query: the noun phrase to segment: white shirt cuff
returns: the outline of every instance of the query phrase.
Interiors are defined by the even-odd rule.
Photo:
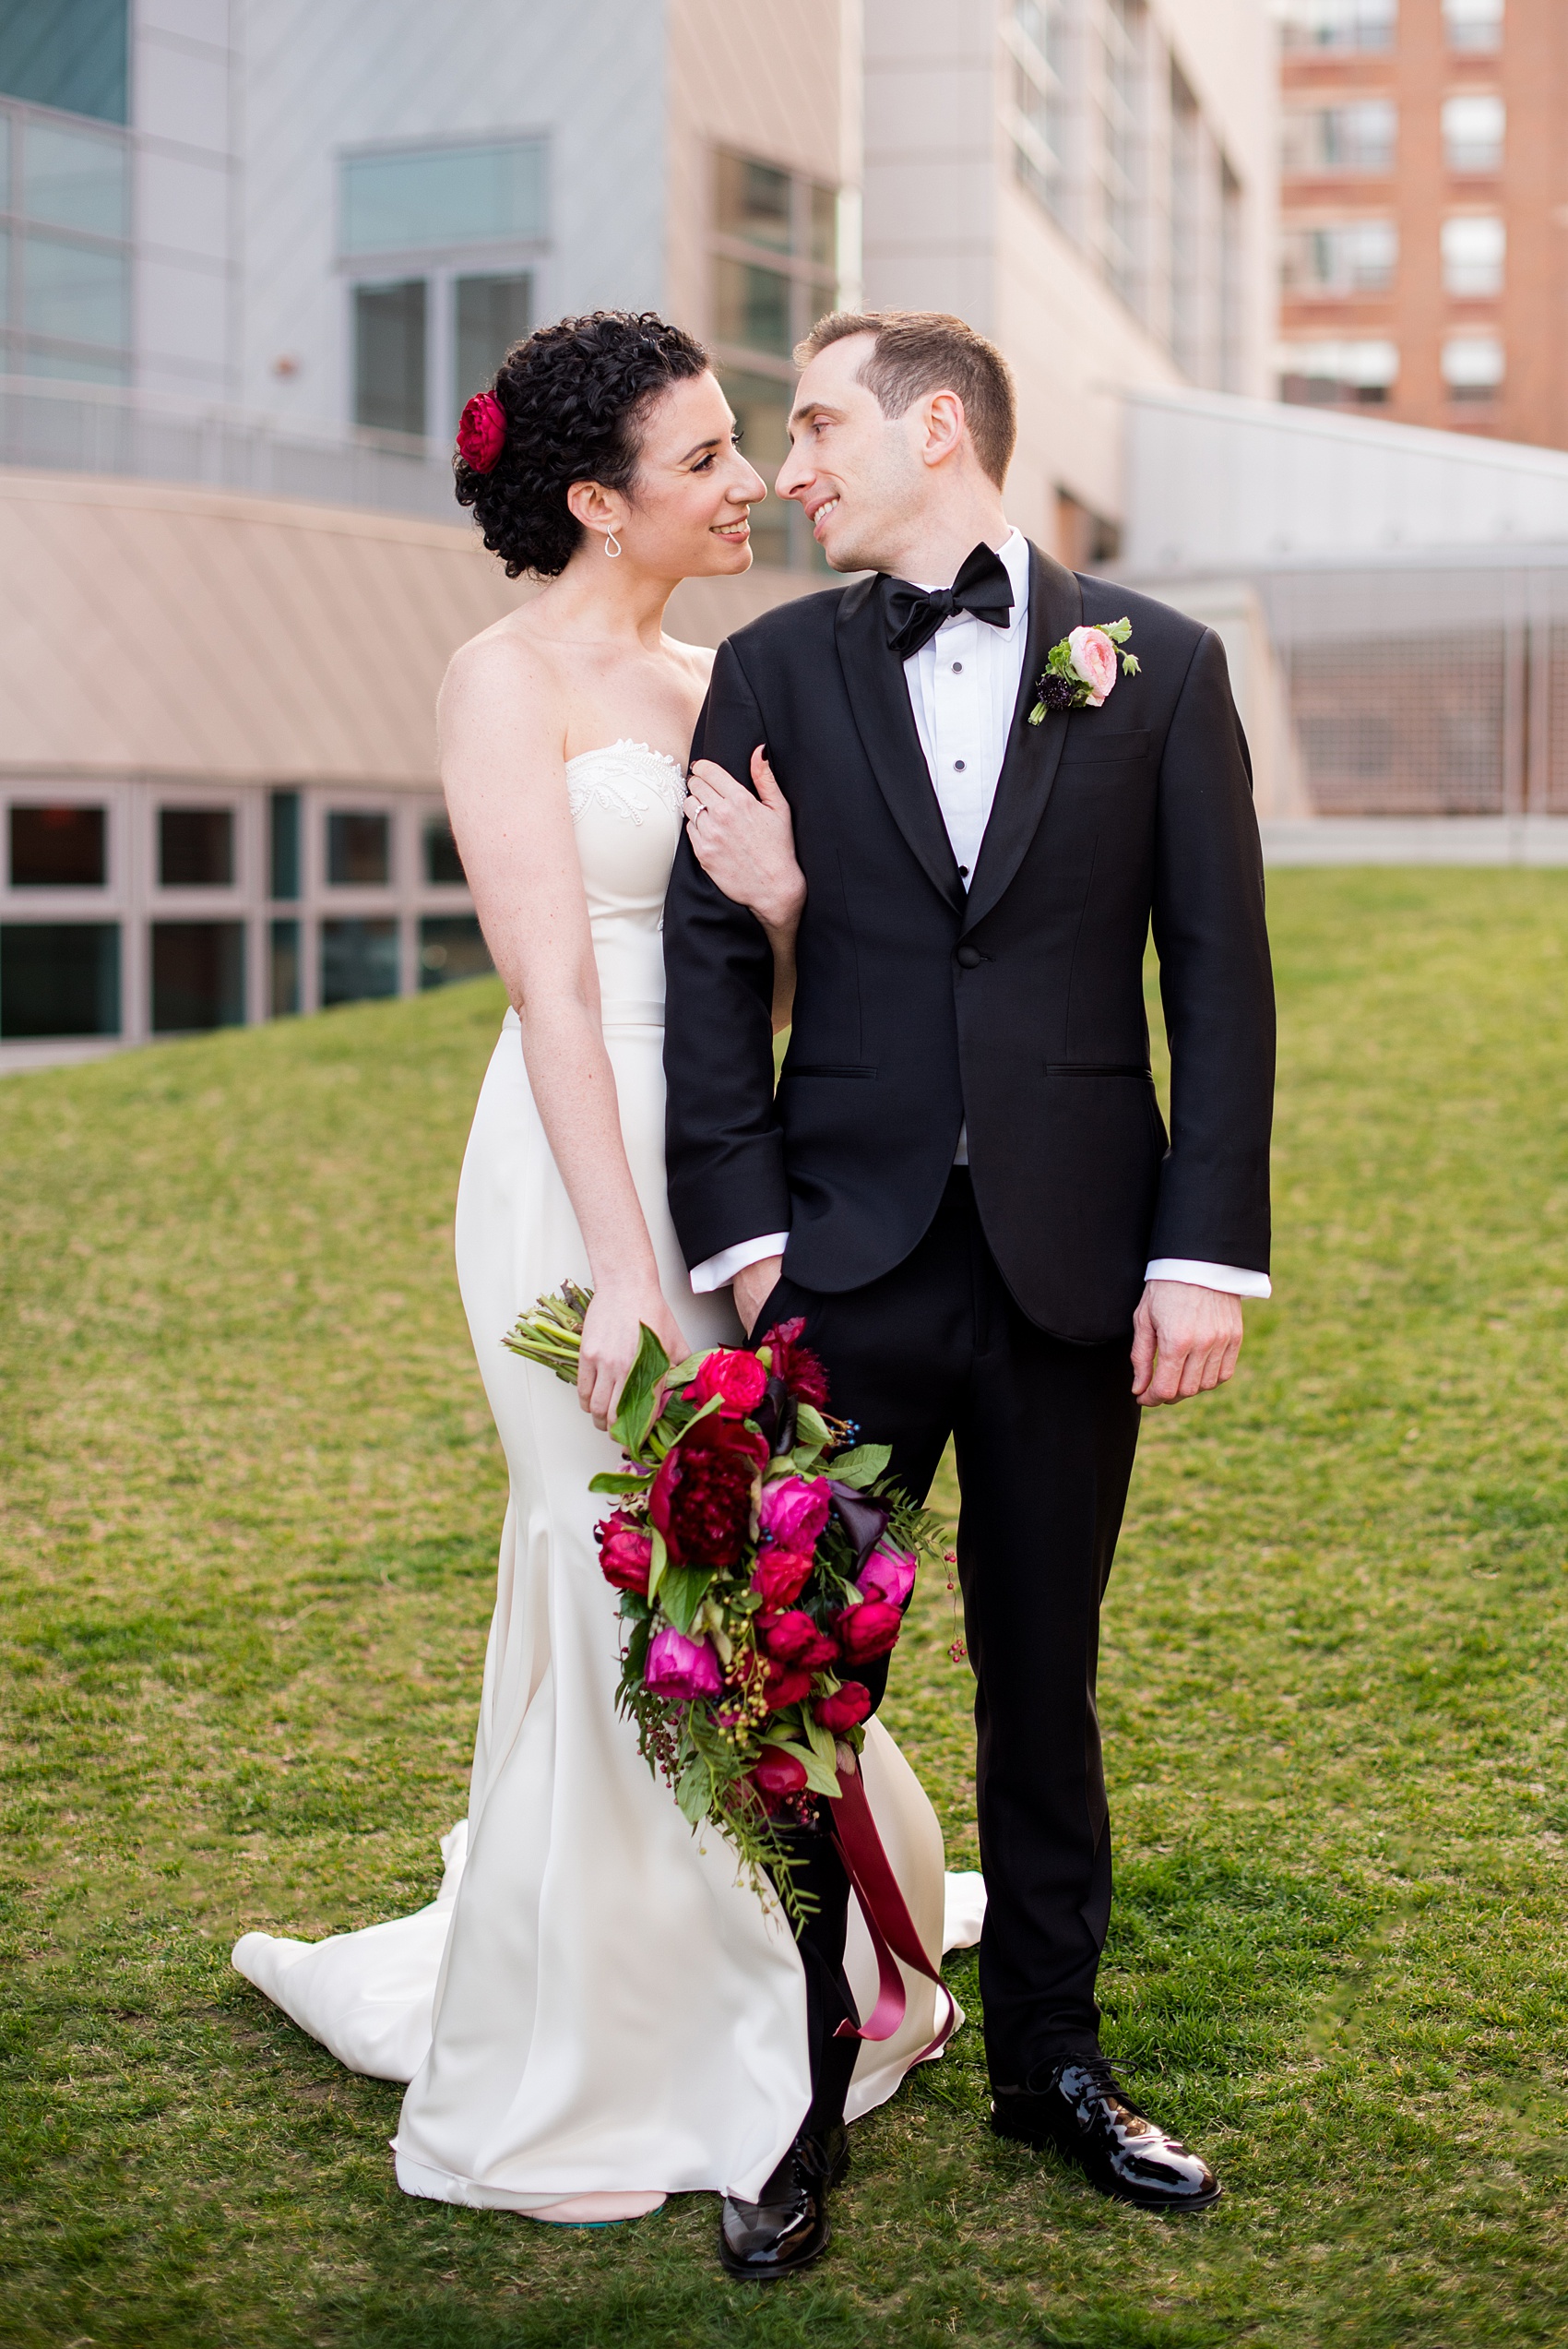
[[[1170,1280],[1254,1299],[1268,1299],[1272,1294],[1269,1276],[1262,1272],[1198,1260],[1163,1258],[1150,1261],[1146,1268],[1146,1281]]]
[[[710,1294],[730,1285],[742,1270],[773,1256],[782,1256],[790,1234],[784,1231],[735,1245],[692,1268],[689,1278],[693,1292],[697,1294]]]

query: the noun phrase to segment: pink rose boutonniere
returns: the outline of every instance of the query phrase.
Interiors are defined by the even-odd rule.
[[[1085,707],[1100,708],[1118,681],[1118,648],[1126,644],[1132,629],[1126,617],[1101,626],[1079,626],[1050,650],[1046,669],[1036,681],[1037,701],[1028,713],[1028,723],[1038,725],[1050,714]],[[1139,673],[1140,664],[1134,654],[1120,652],[1121,673],[1130,676]]]

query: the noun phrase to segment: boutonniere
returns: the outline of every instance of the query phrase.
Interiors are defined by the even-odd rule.
[[[1132,633],[1129,620],[1124,617],[1103,626],[1079,626],[1050,650],[1046,669],[1036,681],[1037,701],[1028,713],[1028,723],[1038,726],[1049,713],[1083,707],[1100,708],[1117,682],[1118,647],[1124,645]],[[1120,655],[1122,672],[1129,676],[1138,674],[1140,663],[1134,654],[1123,650]]]

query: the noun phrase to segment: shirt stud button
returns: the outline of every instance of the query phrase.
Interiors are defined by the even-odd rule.
[[[963,665],[961,662],[955,661],[952,665],[953,674],[961,674]]]
[[[954,760],[955,771],[964,771],[966,763],[962,758]]]

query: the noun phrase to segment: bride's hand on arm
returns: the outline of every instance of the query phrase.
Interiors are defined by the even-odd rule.
[[[585,1325],[578,1398],[600,1427],[608,1427],[646,1321],[675,1362],[689,1351],[660,1286],[655,1255],[624,1150],[614,1077],[603,1040],[598,975],[564,776],[565,714],[554,678],[531,647],[505,633],[478,638],[454,658],[439,702],[442,774],[453,830],[487,945],[521,1022],[523,1055],[543,1130],[586,1243],[595,1295]]]
[[[763,745],[756,746],[750,764],[754,794],[713,762],[699,758],[691,769],[685,809],[687,834],[698,861],[718,888],[733,901],[748,906],[763,925],[773,951],[775,967],[774,1021],[775,1031],[789,1024],[793,996],[795,939],[807,888],[795,854],[790,806],[774,777]]]

